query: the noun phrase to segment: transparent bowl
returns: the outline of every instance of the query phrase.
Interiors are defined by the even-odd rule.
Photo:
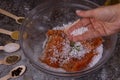
[[[78,19],[79,18],[81,18],[76,15],[75,11],[79,9],[80,10],[85,10],[92,9],[98,7],[98,5],[92,2],[85,0],[74,0],[76,1],[70,0],[72,1],[68,0],[59,1],[55,0],[55,1],[52,0],[52,1],[44,3],[41,4],[29,12],[29,13],[26,17],[26,19],[21,28],[20,41],[21,46],[24,52],[26,57],[28,58],[30,62],[35,68],[48,74],[55,75],[53,76],[70,77],[80,77],[84,75],[86,75],[92,72],[97,70],[110,58],[113,53],[117,39],[117,35],[114,35],[107,37],[104,38],[105,42],[103,43],[104,47],[103,57],[100,60],[96,65],[92,67],[81,71],[71,72],[60,72],[53,70],[50,69],[43,66],[40,62],[38,58],[40,57],[43,50],[42,46],[46,38],[46,32],[54,27],[58,26],[62,26],[64,24],[68,24],[66,23],[72,22]],[[24,39],[23,35],[25,32],[27,33],[27,37],[25,38]]]

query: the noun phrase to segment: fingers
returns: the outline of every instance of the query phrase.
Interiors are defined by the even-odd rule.
[[[70,33],[76,29],[81,28],[79,27],[84,27],[90,23],[90,22],[89,18],[86,18],[82,19],[80,21],[80,19],[74,22],[69,28],[65,29],[65,33],[69,36],[72,34]]]
[[[88,40],[94,38],[101,36],[100,35],[94,31],[93,32],[89,31],[81,35],[75,36],[71,36],[70,39],[71,40],[75,42],[77,41],[81,41]]]
[[[81,35],[74,36],[72,35],[67,37],[71,40],[74,41],[81,41],[88,40],[94,38],[102,36],[101,35],[99,31],[92,27],[94,26],[91,24],[86,27],[88,27],[88,31],[87,31]],[[98,28],[98,27],[97,26],[97,28]]]
[[[109,33],[113,32],[110,30],[113,30],[109,27],[107,30],[106,27],[107,26],[109,25],[104,22],[105,20],[106,22],[106,17],[109,17],[111,19],[108,15],[109,13],[109,12],[108,8],[104,9],[105,8],[98,8],[96,9],[86,11],[82,11],[78,10],[76,12],[77,15],[83,17],[83,19],[80,23],[82,27],[86,27],[84,25],[88,23],[89,23],[93,24],[90,26],[89,24],[88,28],[89,26],[89,30],[81,35],[77,35],[77,36],[70,35],[68,36],[70,40],[75,41],[88,40],[89,39],[98,37],[103,36],[109,35]],[[75,28],[74,25],[72,28],[67,31],[69,31],[68,34],[69,34],[78,27]],[[84,19],[85,18],[87,18],[87,20]],[[78,26],[79,28],[81,27],[79,26]],[[108,14],[105,14],[106,13]]]
[[[81,17],[83,17],[92,18],[90,17],[94,18],[98,19],[98,20],[111,22],[115,20],[116,20],[117,17],[114,16],[117,15],[115,9],[112,8],[112,9],[109,7],[100,7],[95,9],[84,11],[80,10],[76,10],[76,14]]]
[[[81,35],[74,36],[72,35],[68,37],[70,40],[75,41],[82,41],[87,40],[98,37],[105,36],[107,35],[104,29],[104,25],[103,27],[104,24],[103,24],[98,21],[93,20],[95,19],[91,19],[91,24],[90,24],[87,26],[85,27],[88,27],[88,31],[87,31]]]
[[[80,19],[79,19],[76,21],[71,25],[67,28],[65,29],[65,33],[68,34],[72,32],[72,31],[80,26],[82,26]]]
[[[76,14],[79,16],[84,17],[93,17],[94,15],[94,10],[90,10],[86,11],[76,10]]]
[[[75,36],[72,37],[72,41],[76,42],[77,41],[81,41],[88,40],[92,38],[92,35],[88,33],[86,33],[84,34],[80,36],[81,35]]]

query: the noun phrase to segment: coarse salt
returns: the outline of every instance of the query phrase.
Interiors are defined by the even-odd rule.
[[[76,29],[70,33],[72,34],[70,35],[74,36],[81,35],[88,31],[88,28],[86,27],[82,27],[80,28]]]
[[[103,44],[102,44],[95,49],[98,54],[94,56],[92,60],[89,64],[88,67],[92,67],[102,58],[103,48]]]
[[[50,58],[51,62],[52,64],[52,62],[56,62],[59,56],[59,60],[58,60],[60,64],[61,65],[65,63],[69,62],[70,58],[74,58],[81,59],[83,57],[84,57],[85,54],[90,52],[91,51],[87,49],[80,43],[82,42],[75,42],[74,46],[72,47],[70,46],[70,42],[66,37],[65,42],[64,40],[61,44],[63,45],[62,52],[59,53],[55,46],[52,46],[53,49],[52,49],[54,52],[52,57]],[[95,50],[98,54],[94,56],[92,60],[88,65],[88,67],[92,67],[101,59],[103,51],[103,45],[101,44],[100,46],[95,49]],[[84,34],[84,33],[88,31],[88,28],[86,27],[80,27],[82,28],[75,29],[75,30],[71,32],[71,35],[75,36]],[[69,23],[67,26],[67,24],[63,24],[63,26],[62,27],[58,26],[53,28],[53,30],[63,30],[67,28],[68,27],[69,29],[69,26],[73,23]],[[47,41],[47,39],[44,43],[43,48],[44,48]],[[59,71],[60,70],[56,69],[57,70]],[[52,69],[54,69],[53,67]]]

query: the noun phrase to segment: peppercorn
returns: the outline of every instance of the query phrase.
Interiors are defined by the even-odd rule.
[[[15,76],[19,76],[23,68],[20,67],[18,68],[17,69],[12,71],[12,76],[14,77]]]

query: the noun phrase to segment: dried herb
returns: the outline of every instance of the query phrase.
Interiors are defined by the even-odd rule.
[[[23,68],[20,67],[18,68],[17,69],[12,71],[12,76],[14,77],[15,76],[19,76]]]
[[[80,46],[76,46],[75,49],[78,51],[80,51]]]
[[[70,46],[73,47],[74,47],[75,42],[71,41],[70,42]]]
[[[19,57],[14,55],[10,56],[9,55],[6,59],[6,61],[8,64],[12,64],[18,61],[19,59]]]

